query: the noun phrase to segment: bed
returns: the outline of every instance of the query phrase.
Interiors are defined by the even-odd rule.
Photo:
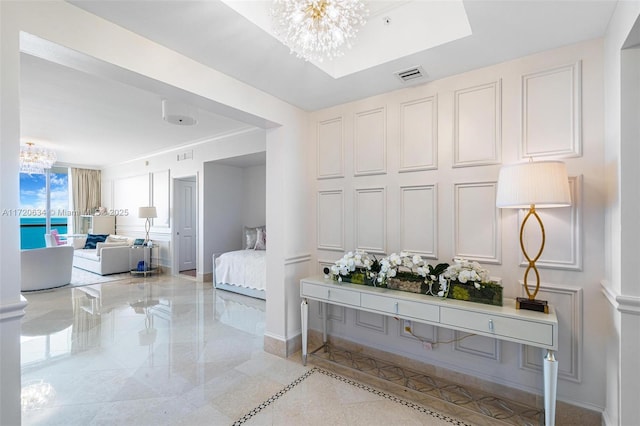
[[[244,237],[244,250],[229,251],[218,256],[213,255],[214,284],[215,288],[230,291],[257,298],[266,300],[266,227],[249,228],[245,226]]]
[[[266,299],[266,250],[250,250],[241,250],[224,253],[217,257],[213,256],[215,288],[226,290],[262,299]]]

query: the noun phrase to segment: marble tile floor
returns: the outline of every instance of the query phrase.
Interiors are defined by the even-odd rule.
[[[265,301],[213,289],[211,283],[203,283],[184,278],[159,275],[79,287],[68,287],[25,295],[29,302],[22,323],[21,349],[23,392],[22,425],[229,425],[295,380],[313,367],[315,360],[311,359],[307,366],[301,365],[299,353],[285,359],[263,352]],[[491,418],[435,398],[428,402],[422,393],[414,397],[446,414],[463,418],[466,423],[480,425],[502,424]],[[410,396],[406,389],[379,382],[370,385],[379,386],[404,398]],[[339,364],[322,367],[347,374]]]

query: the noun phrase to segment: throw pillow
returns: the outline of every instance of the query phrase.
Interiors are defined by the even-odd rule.
[[[74,249],[83,249],[86,243],[86,236],[82,236],[80,237],[71,237],[71,243]]]
[[[254,249],[256,244],[257,236],[257,228],[253,227],[246,227],[245,225],[244,230],[244,249]]]
[[[256,243],[254,247],[255,250],[266,250],[266,228],[259,227],[258,229],[257,227],[257,232]]]
[[[108,237],[108,234],[87,234],[87,238],[85,244],[84,249],[96,249],[96,244],[99,242],[105,242],[107,237]]]
[[[61,245],[65,244],[60,240],[60,237],[57,229],[52,229],[50,232],[51,236],[54,238],[56,245]]]

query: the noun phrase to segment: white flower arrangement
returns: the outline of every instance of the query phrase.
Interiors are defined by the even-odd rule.
[[[401,267],[408,269],[412,273],[416,274],[423,278],[427,278],[427,263],[421,256],[402,251],[400,254],[393,253],[387,257],[383,258],[380,262],[380,271],[377,277],[377,281],[381,284],[385,283],[387,279],[395,277]]]
[[[473,261],[469,261],[462,258],[454,258],[454,264],[449,266],[442,274],[437,277],[433,275],[429,277],[431,282],[434,282],[437,278],[440,288],[437,294],[440,297],[446,297],[449,289],[449,283],[452,281],[457,281],[463,284],[473,285],[476,289],[480,289],[482,285],[490,282],[490,274],[488,270],[481,267],[480,263]]]
[[[364,270],[370,272],[372,267],[376,261],[375,257],[364,251],[358,251],[352,252],[350,251],[332,265],[330,269],[332,276],[340,282],[342,281],[342,276],[348,276],[357,270]]]

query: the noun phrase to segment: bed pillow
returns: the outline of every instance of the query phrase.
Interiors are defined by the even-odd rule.
[[[253,227],[246,227],[245,225],[244,230],[244,249],[254,249],[255,247],[256,242],[257,238],[257,228]]]
[[[99,242],[105,242],[107,237],[108,237],[108,234],[87,234],[87,238],[84,247],[84,249],[96,249],[96,244]]]
[[[256,230],[256,242],[254,248],[256,250],[266,250],[266,228],[262,227],[258,227]]]

